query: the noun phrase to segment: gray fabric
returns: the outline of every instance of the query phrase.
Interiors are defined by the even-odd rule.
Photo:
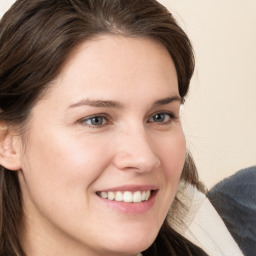
[[[256,256],[256,165],[239,171],[233,175],[220,182],[209,191],[207,196],[225,223],[231,234],[238,244],[245,256]]]

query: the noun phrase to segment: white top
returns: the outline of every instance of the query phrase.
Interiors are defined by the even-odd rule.
[[[227,229],[224,223],[210,202],[204,194],[200,192],[194,187],[192,185],[181,182],[177,194],[177,198],[187,207],[181,207],[182,209],[177,213],[171,213],[169,221],[170,225],[179,233],[196,245],[201,248],[210,256],[242,256],[243,254]]]

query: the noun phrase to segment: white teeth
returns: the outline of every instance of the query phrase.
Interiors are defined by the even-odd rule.
[[[126,202],[132,202],[133,201],[133,197],[131,192],[127,191],[125,191],[123,197],[123,201]]]
[[[110,192],[102,192],[98,193],[99,196],[105,199],[118,201],[121,202],[132,203],[130,202],[136,203],[143,202],[141,201],[146,201],[150,198],[151,194],[151,191],[149,190],[147,191],[137,191],[133,193],[129,191],[121,192],[120,191],[116,192],[108,191]]]
[[[123,194],[121,192],[117,192],[115,196],[115,200],[118,201],[123,201]]]
[[[144,201],[145,201],[145,200],[146,196],[145,198],[146,192],[144,190],[141,195],[141,200]]]
[[[148,200],[151,194],[150,191],[146,191],[145,196],[145,200]]]
[[[108,198],[108,193],[106,192],[102,192],[101,191],[100,196],[105,199]]]
[[[142,195],[140,191],[138,191],[134,193],[133,196],[133,202],[137,203],[135,202],[141,202],[142,200]]]
[[[108,192],[108,199],[110,200],[114,200],[115,198],[115,194],[112,192]]]

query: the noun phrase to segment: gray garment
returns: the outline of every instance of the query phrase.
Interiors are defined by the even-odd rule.
[[[220,182],[209,191],[207,196],[223,220],[233,237],[236,241],[245,256],[256,256],[256,165],[239,171],[233,175]]]

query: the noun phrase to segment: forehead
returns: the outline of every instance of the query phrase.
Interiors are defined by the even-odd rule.
[[[178,94],[178,85],[176,71],[172,60],[166,49],[159,43],[150,39],[135,37],[136,38],[112,35],[105,35],[83,43],[73,51],[70,57],[62,69],[53,86],[58,91],[55,96],[59,97],[66,92],[69,98],[74,98],[74,102],[81,97],[89,97],[106,98],[104,97],[114,98],[119,100],[123,97],[129,100],[129,95],[133,95],[135,90],[137,95],[145,95],[145,91],[153,97],[159,93],[163,93],[165,95],[159,95],[159,99],[167,96],[166,95]]]

